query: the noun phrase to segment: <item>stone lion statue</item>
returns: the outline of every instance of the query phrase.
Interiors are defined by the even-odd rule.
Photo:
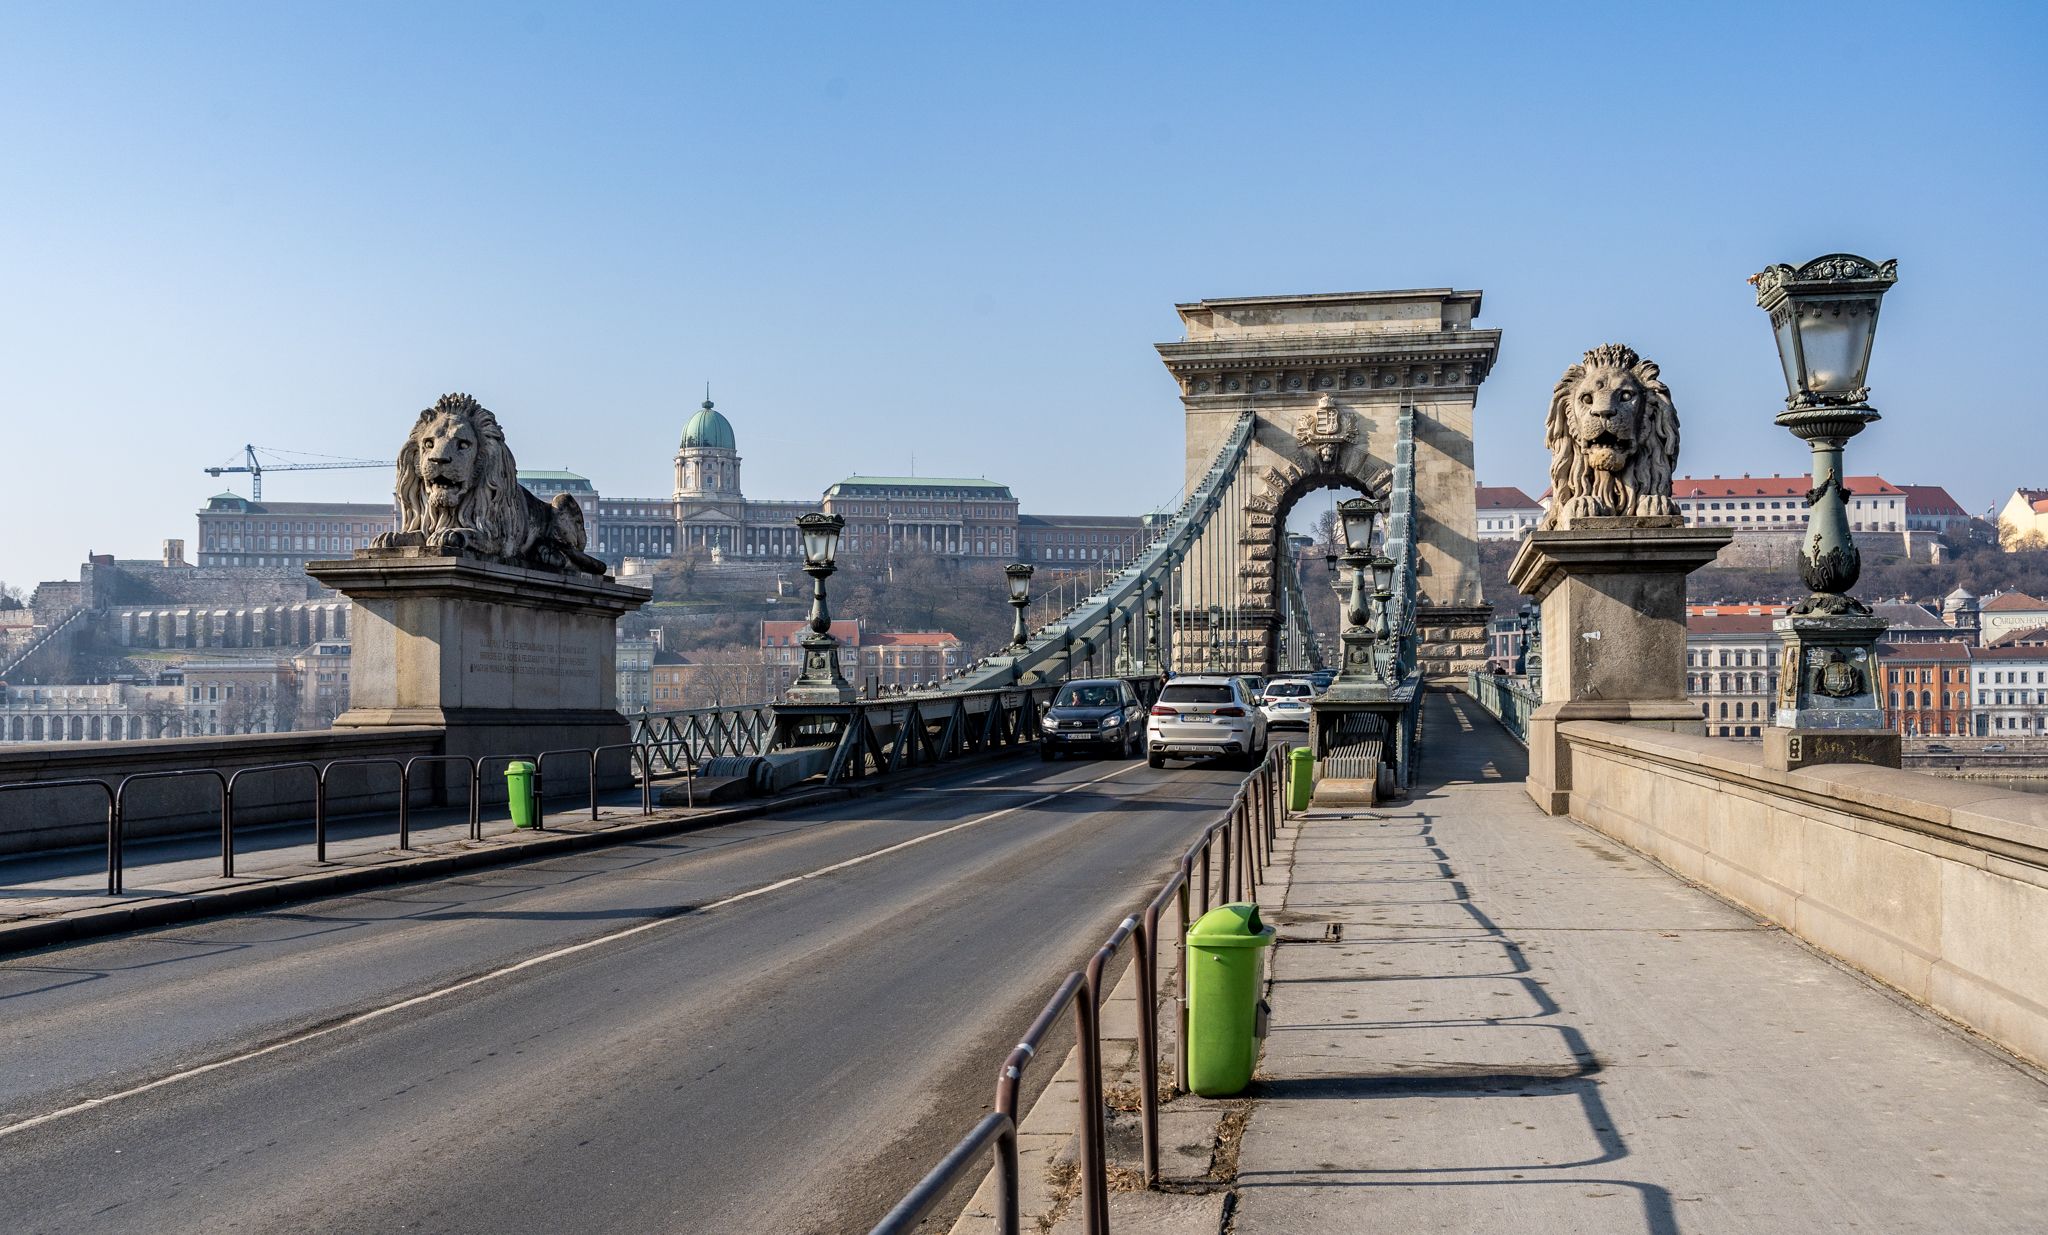
[[[1679,424],[1670,392],[1660,379],[1658,366],[1622,344],[1606,344],[1586,352],[1581,362],[1568,368],[1555,386],[1546,424],[1546,443],[1551,451],[1551,502],[1542,526],[1546,529],[1568,529],[1579,518],[1606,516],[1671,516],[1676,512],[1670,491],[1679,449]]]
[[[421,412],[398,456],[395,480],[401,530],[376,537],[376,548],[419,547],[539,569],[605,575],[607,564],[585,552],[586,536],[583,512],[573,496],[561,493],[550,504],[533,495],[518,482],[516,465],[495,415],[467,394],[453,392]]]

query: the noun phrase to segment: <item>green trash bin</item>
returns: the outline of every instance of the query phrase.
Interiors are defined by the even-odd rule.
[[[1189,1089],[1203,1097],[1223,1097],[1241,1092],[1251,1081],[1261,1033],[1259,988],[1262,950],[1273,943],[1275,929],[1262,923],[1256,903],[1224,904],[1199,918],[1188,931],[1186,959],[1189,1003],[1187,1056]]]
[[[532,762],[515,761],[508,764],[505,770],[508,800],[512,819],[516,828],[532,828],[536,826],[536,815],[533,791],[533,780],[536,767]]]
[[[1296,812],[1306,810],[1310,803],[1313,785],[1314,754],[1306,745],[1290,748],[1289,809]]]

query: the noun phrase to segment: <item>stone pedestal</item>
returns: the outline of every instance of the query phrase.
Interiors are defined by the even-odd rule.
[[[628,725],[616,709],[615,626],[619,616],[644,604],[650,593],[597,576],[548,572],[414,549],[360,550],[353,559],[308,563],[309,575],[355,602],[350,709],[335,720],[337,729],[422,724],[446,728],[445,753],[474,757],[527,754],[550,749],[590,748],[627,741]]]
[[[1705,732],[1702,714],[1685,694],[1686,576],[1710,562],[1733,537],[1732,528],[1688,528],[1676,517],[1579,518],[1571,530],[1533,532],[1523,543],[1510,568],[1511,583],[1542,606],[1542,703],[1530,717],[1528,792],[1550,814],[1568,813],[1571,778],[1569,751],[1556,730],[1569,720],[1608,720],[1694,734]]]
[[[1875,644],[1887,627],[1881,618],[1850,614],[1841,616],[1791,615],[1772,623],[1782,643],[1777,706],[1773,726],[1765,730],[1766,764],[1782,771],[1820,763],[1866,763],[1897,768],[1901,765],[1901,736],[1885,727],[1876,671]]]
[[[785,696],[790,703],[805,705],[831,705],[852,703],[859,695],[843,675],[839,658],[839,645],[836,637],[807,630],[798,641],[803,653],[803,667],[795,683],[786,690]]]

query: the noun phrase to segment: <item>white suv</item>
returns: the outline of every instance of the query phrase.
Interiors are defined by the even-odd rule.
[[[1252,763],[1267,752],[1268,722],[1246,682],[1240,678],[1220,675],[1176,677],[1165,684],[1149,716],[1147,730],[1147,754],[1150,767],[1163,767],[1165,759],[1235,756]]]
[[[1305,730],[1310,727],[1311,711],[1310,701],[1314,695],[1314,688],[1308,680],[1293,678],[1275,679],[1265,685],[1261,698],[1261,705],[1270,729],[1294,727]]]

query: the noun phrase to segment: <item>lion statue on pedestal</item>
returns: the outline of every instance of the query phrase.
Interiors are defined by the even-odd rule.
[[[1546,444],[1551,451],[1551,502],[1542,525],[1544,529],[1569,529],[1578,518],[1610,516],[1673,516],[1672,479],[1679,449],[1679,424],[1669,390],[1660,380],[1658,366],[1622,344],[1607,344],[1585,352],[1582,361],[1568,368],[1555,386],[1546,426]]]
[[[398,456],[395,479],[401,530],[376,537],[373,548],[424,548],[537,569],[605,575],[607,564],[585,552],[586,534],[583,511],[572,495],[560,494],[550,504],[529,492],[518,482],[516,465],[495,415],[467,394],[453,392],[421,412]]]

